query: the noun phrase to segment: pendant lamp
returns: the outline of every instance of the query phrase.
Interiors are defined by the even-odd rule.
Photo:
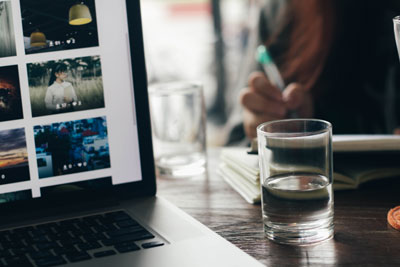
[[[30,37],[30,43],[31,47],[37,47],[46,46],[46,38],[45,34],[41,32],[38,30],[37,30],[33,32],[32,33]]]
[[[82,25],[90,23],[92,21],[92,17],[89,9],[88,6],[82,3],[77,3],[70,8],[69,13],[69,24],[72,25]]]

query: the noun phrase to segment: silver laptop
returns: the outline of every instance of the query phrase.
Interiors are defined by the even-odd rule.
[[[261,264],[177,208],[155,195],[156,189],[151,136],[139,1],[113,0],[58,1],[52,0],[2,0],[0,4],[0,204],[0,266],[57,266],[61,265],[82,266],[262,266]]]

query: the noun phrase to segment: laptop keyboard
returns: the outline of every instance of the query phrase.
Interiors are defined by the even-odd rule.
[[[165,244],[156,239],[155,236],[134,220],[124,211],[116,211],[54,222],[8,230],[0,231],[0,266],[38,266],[42,267],[62,265],[71,262],[78,262],[96,258],[111,256],[120,253],[124,253],[161,246]]]

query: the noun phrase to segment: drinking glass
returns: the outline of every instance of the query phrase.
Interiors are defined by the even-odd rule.
[[[202,84],[194,82],[170,82],[150,86],[149,90],[150,98],[150,106],[155,160],[158,176],[180,178],[196,176],[204,173],[206,168],[206,115]]]
[[[334,227],[333,223],[334,205],[332,187],[332,128],[329,122],[311,119],[291,119],[289,120],[273,121],[259,125],[257,129],[260,173],[262,188],[262,212],[265,235],[269,239],[283,244],[304,245],[319,242],[333,237]]]

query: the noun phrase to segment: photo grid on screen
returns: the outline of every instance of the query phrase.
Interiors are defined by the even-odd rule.
[[[80,189],[92,186],[111,186],[111,172],[98,173],[100,171],[110,169],[111,165],[103,80],[102,62],[98,30],[95,0],[78,1],[42,0],[0,0],[0,189],[0,203],[22,200],[41,196],[41,190],[50,194],[54,188],[68,184]],[[76,17],[72,10],[80,9],[80,17]],[[82,178],[76,175],[83,174]]]

